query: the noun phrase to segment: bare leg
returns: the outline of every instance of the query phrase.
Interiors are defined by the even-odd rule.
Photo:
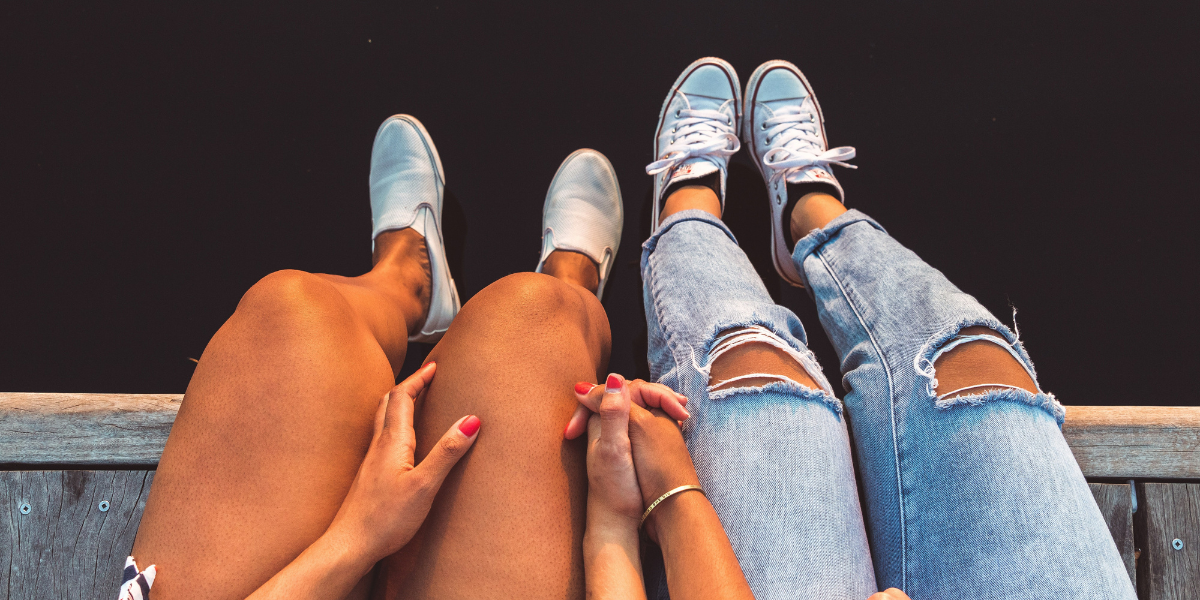
[[[333,519],[371,439],[373,413],[381,396],[391,388],[405,354],[407,331],[422,321],[428,305],[427,259],[423,239],[409,229],[379,235],[373,271],[355,279],[285,270],[267,276],[248,291],[233,314],[212,339],[197,366],[161,460],[133,550],[140,563],[159,565],[154,598],[243,598],[272,576],[319,536]]]
[[[407,333],[423,321],[429,300],[427,259],[422,238],[408,229],[379,235],[372,272],[353,278],[288,271],[269,275],[249,290],[233,315],[214,336],[197,367],[156,476],[133,553],[142,564],[158,564],[155,598],[242,598],[279,570],[325,530],[340,504],[366,450],[379,397],[391,388],[405,355]],[[569,388],[576,380],[597,377],[597,366],[608,363],[608,325],[597,299],[583,289],[543,275],[513,275],[477,295],[432,357],[441,363],[428,410],[418,419],[419,457],[437,440],[441,412],[457,410],[445,397],[487,404],[475,412],[488,422],[491,441],[463,463],[490,471],[460,487],[454,475],[442,493],[464,498],[435,506],[431,523],[448,510],[472,513],[454,523],[506,523],[469,507],[471,499],[494,512],[506,512],[507,503],[522,500],[543,508],[552,527],[533,521],[559,560],[507,562],[481,577],[518,580],[534,588],[574,591],[579,569],[577,531],[582,532],[583,450],[562,446],[561,431],[575,402]],[[472,535],[433,546],[453,550],[435,556],[481,561],[471,554]],[[574,280],[588,281],[583,264],[560,269]],[[499,466],[516,466],[528,480],[519,484]],[[529,371],[552,372],[565,381],[558,386]],[[417,570],[425,582],[439,583],[438,571]],[[510,406],[495,399],[497,389],[508,391]],[[507,537],[514,546],[539,536]],[[566,357],[577,368],[558,368]],[[561,402],[546,400],[565,389]],[[368,580],[354,594],[367,593]],[[478,379],[479,368],[493,379]]]
[[[446,480],[421,531],[405,550],[382,562],[374,596],[390,598],[577,598],[583,596],[582,541],[586,495],[586,475],[582,440],[564,443],[562,433],[576,405],[572,385],[578,381],[597,381],[608,361],[610,338],[608,320],[596,296],[581,287],[543,274],[524,273],[506,277],[477,294],[462,310],[430,358],[439,362],[438,375],[417,407],[418,460],[427,453],[440,434],[465,412],[479,416],[484,426],[475,446]],[[595,265],[579,262],[567,280],[586,279],[586,268],[595,280]]]

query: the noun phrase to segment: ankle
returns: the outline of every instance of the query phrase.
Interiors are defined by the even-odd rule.
[[[410,331],[425,322],[430,306],[432,286],[432,271],[424,237],[410,228],[382,232],[375,238],[375,247],[372,258],[373,267],[369,275],[388,284],[388,293],[395,297],[405,314]]]
[[[599,286],[599,265],[587,256],[581,253],[563,250],[554,250],[547,258],[542,267],[542,273],[555,277],[563,281],[577,285],[595,294]]]
[[[673,214],[683,210],[698,209],[710,213],[718,218],[722,217],[720,199],[712,188],[702,185],[684,185],[682,186],[669,188],[659,220],[660,222]]]
[[[843,204],[826,189],[816,189],[802,192],[795,200],[790,210],[784,213],[788,217],[787,229],[790,234],[790,246],[794,247],[796,242],[815,230],[823,228],[834,219],[847,211]]]

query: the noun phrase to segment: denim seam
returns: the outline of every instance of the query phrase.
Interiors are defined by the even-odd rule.
[[[905,516],[904,496],[898,442],[896,430],[895,395],[893,380],[889,362],[873,333],[866,323],[847,290],[818,246],[810,254],[820,260],[825,269],[837,285],[843,297],[854,313],[864,331],[868,336],[881,361],[887,381],[891,431],[896,468],[896,477],[901,539],[901,589],[907,589],[907,524]]]
[[[647,258],[647,267],[649,278],[652,303],[655,312],[655,316],[670,352],[672,362],[671,368],[660,374],[659,382],[666,378],[667,374],[675,371],[681,363],[677,354],[679,345],[675,339],[675,333],[670,327],[666,326],[666,322],[663,318],[663,313],[661,309],[659,280],[655,275],[655,268],[652,260],[653,250]],[[677,387],[684,388],[683,381],[677,381]],[[657,239],[655,249],[657,249]],[[686,429],[687,421],[684,426]]]

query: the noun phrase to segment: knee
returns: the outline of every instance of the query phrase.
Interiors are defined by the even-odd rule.
[[[774,382],[785,382],[799,385],[810,390],[820,390],[824,387],[816,382],[823,381],[823,377],[811,373],[818,366],[809,353],[793,346],[787,341],[765,327],[752,326],[731,328],[718,333],[708,357],[709,365],[709,392],[715,392],[733,389],[764,386]]]
[[[238,305],[235,314],[257,320],[261,325],[288,324],[296,321],[326,320],[349,317],[344,298],[330,283],[317,275],[295,270],[282,270],[270,274],[255,283],[244,295]]]
[[[932,361],[932,373],[926,373],[931,377],[935,394],[942,399],[948,399],[971,395],[976,395],[1002,389],[1018,389],[1034,394],[1040,393],[1032,371],[1016,354],[1011,343],[999,333],[986,327],[965,327],[953,338],[934,350]]]
[[[537,273],[518,273],[501,278],[480,292],[476,298],[488,305],[489,313],[534,327],[539,324],[559,322],[563,319],[576,319],[582,316],[589,316],[597,310],[604,312],[594,295],[554,277]]]

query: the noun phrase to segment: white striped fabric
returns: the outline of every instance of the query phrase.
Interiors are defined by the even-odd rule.
[[[144,570],[139,569],[134,559],[131,555],[126,562],[117,600],[150,600],[150,590],[156,575],[156,565],[151,565]]]

